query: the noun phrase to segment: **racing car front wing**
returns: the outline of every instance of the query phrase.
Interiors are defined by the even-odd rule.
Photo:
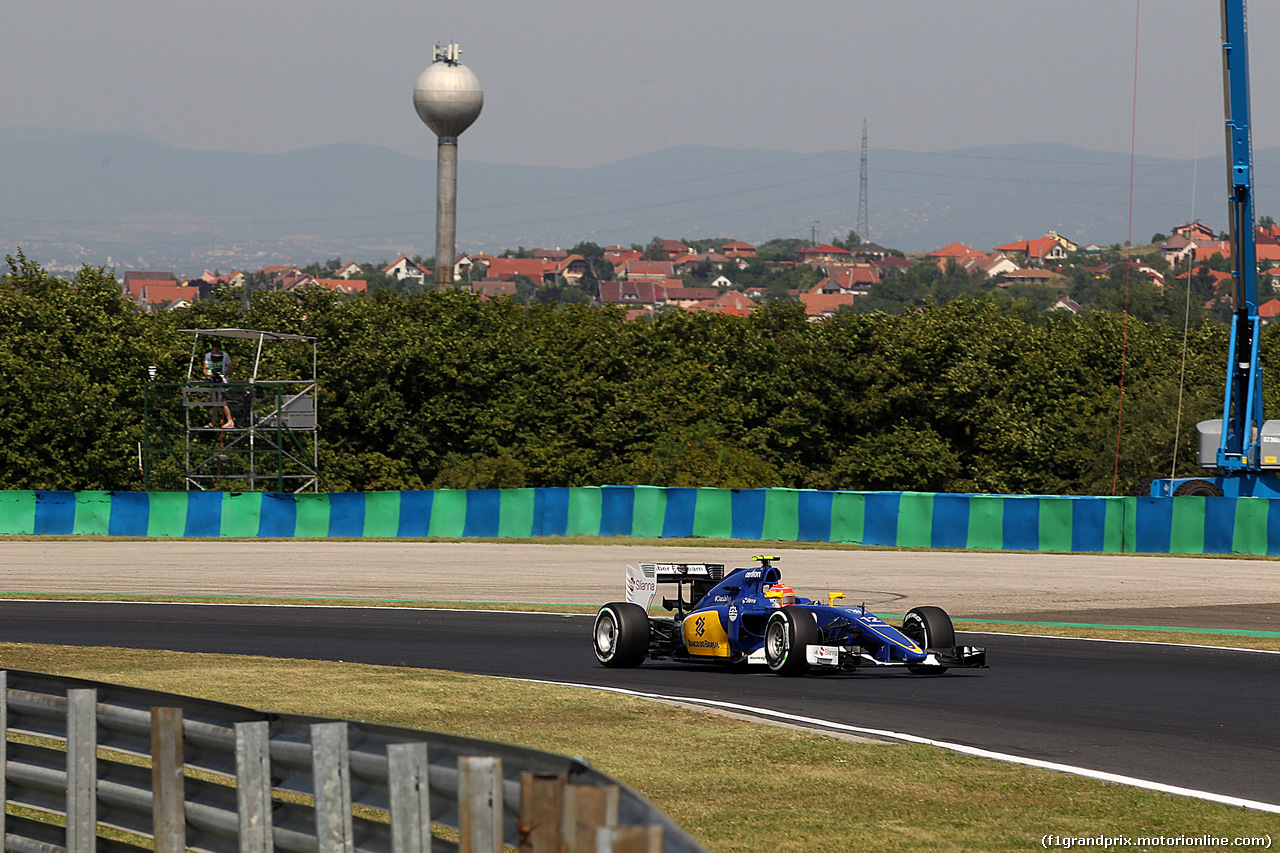
[[[926,659],[910,662],[898,660],[887,661],[875,656],[872,650],[857,646],[807,645],[806,650],[806,660],[809,665],[842,669],[852,669],[861,665],[888,666],[986,668],[986,651],[984,647],[966,646],[927,650]]]

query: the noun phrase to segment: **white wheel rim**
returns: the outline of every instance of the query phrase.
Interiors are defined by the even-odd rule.
[[[606,615],[601,617],[597,624],[596,631],[596,642],[597,648],[602,654],[607,655],[613,651],[616,641],[617,631],[611,616]]]
[[[775,620],[768,625],[766,639],[768,652],[767,657],[772,661],[778,661],[782,659],[786,651],[786,635],[785,626],[781,621]]]

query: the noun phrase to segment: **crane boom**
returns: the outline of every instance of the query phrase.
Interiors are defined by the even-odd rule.
[[[1267,422],[1263,412],[1262,376],[1259,348],[1261,326],[1258,313],[1255,217],[1246,0],[1221,0],[1223,75],[1230,237],[1232,249],[1235,302],[1230,328],[1225,389],[1221,419],[1201,421],[1197,426],[1199,465],[1217,472],[1207,477],[1158,479],[1151,484],[1150,495],[1253,496],[1280,498],[1280,420]]]
[[[1233,251],[1236,304],[1231,329],[1228,379],[1224,401],[1221,438],[1216,458],[1217,467],[1230,471],[1258,470],[1261,426],[1264,422],[1261,373],[1258,350],[1257,273],[1254,215],[1249,65],[1245,0],[1222,0],[1223,64],[1225,122],[1228,162],[1230,236]]]

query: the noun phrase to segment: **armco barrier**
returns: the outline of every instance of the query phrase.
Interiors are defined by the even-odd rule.
[[[169,694],[29,672],[0,672],[0,800],[0,833],[6,853],[339,853],[436,853],[461,850],[497,853],[506,845],[530,852],[705,853],[703,848],[647,800],[579,759],[497,743],[410,729],[272,713]],[[432,823],[452,828],[462,844],[433,833]]]
[[[700,537],[799,542],[836,542],[899,547],[1118,553],[1234,553],[1263,555],[1280,553],[1280,502],[1258,498],[1026,496],[759,489],[670,488],[647,486],[604,486],[600,487],[333,493],[190,492],[168,493],[18,491],[0,492],[0,535],[90,535],[172,537],[395,537],[516,538],[562,536]]]

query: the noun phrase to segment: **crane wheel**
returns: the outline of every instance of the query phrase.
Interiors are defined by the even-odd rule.
[[[1215,485],[1207,480],[1199,479],[1193,479],[1180,484],[1174,491],[1174,496],[1188,496],[1219,497],[1223,496],[1223,492]]]

